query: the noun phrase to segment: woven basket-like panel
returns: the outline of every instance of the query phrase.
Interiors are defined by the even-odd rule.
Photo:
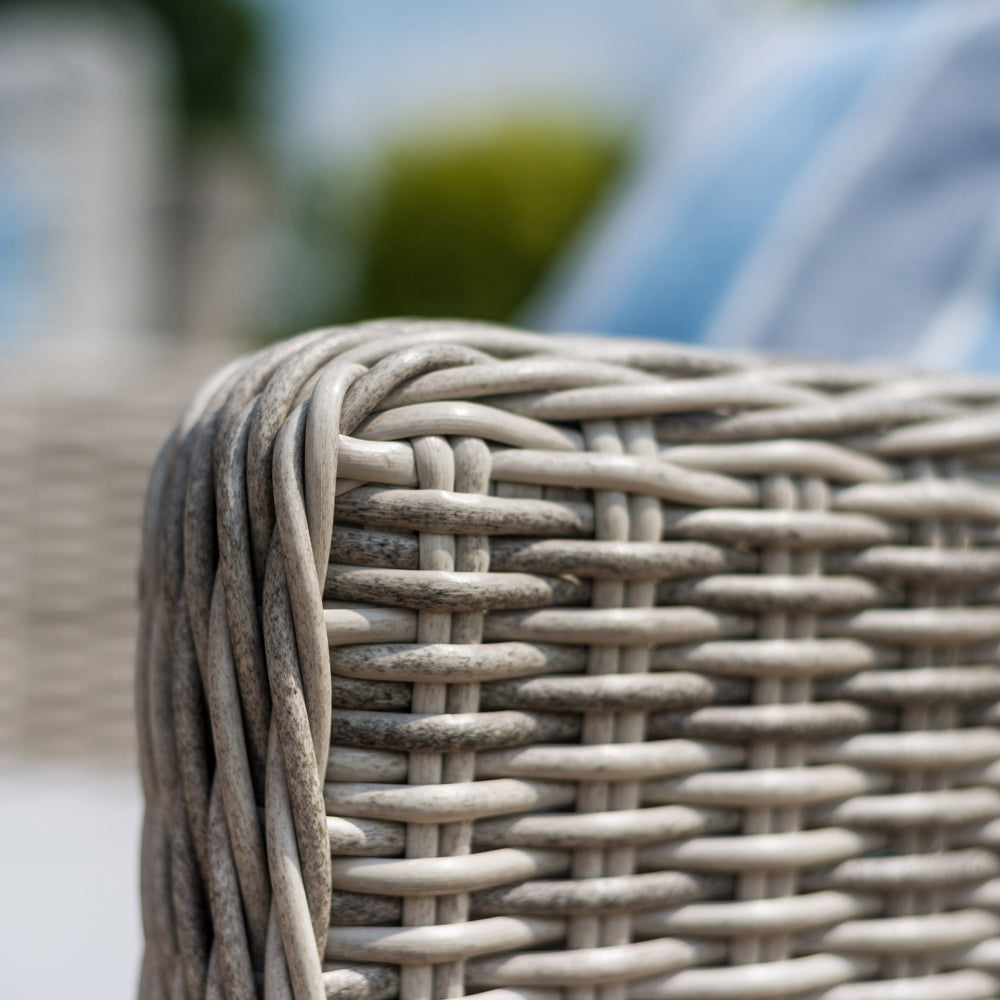
[[[1000,706],[1000,383],[721,357],[667,345],[557,339],[462,323],[388,323],[308,335],[237,362],[211,381],[187,411],[154,470],[146,518],[137,702],[147,813],[143,842],[144,998],[271,997],[429,1000],[486,993],[494,1000],[682,1000],[772,998],[975,1000],[1000,993]]]
[[[151,464],[164,435],[207,363],[203,355],[177,367],[142,352],[124,351],[117,357],[58,362],[50,356],[0,362],[0,756],[7,759],[31,757],[132,762],[136,754],[131,665],[136,635],[135,569],[140,547],[142,501]]]

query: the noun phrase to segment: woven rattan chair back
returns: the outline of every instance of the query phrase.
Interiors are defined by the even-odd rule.
[[[540,336],[474,324],[396,322],[312,333],[237,361],[204,386],[162,451],[152,477],[146,514],[137,697],[146,815],[143,838],[144,998],[433,999],[485,994],[493,1000],[736,1000],[774,998],[972,1000],[1000,995],[1000,706],[1000,384],[966,376],[935,377],[717,355],[664,344]]]

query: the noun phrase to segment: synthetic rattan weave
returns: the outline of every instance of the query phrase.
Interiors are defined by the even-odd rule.
[[[144,998],[429,999],[487,994],[493,1000],[719,1000],[800,996],[828,1000],[972,1000],[1000,995],[1000,484],[1000,384],[966,376],[936,377],[721,356],[663,344],[552,338],[472,324],[396,322],[309,334],[240,360],[218,374],[194,400],[157,461],[147,503],[137,698],[146,816],[143,839]]]

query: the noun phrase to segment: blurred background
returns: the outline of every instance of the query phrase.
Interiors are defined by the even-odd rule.
[[[76,0],[70,3],[0,0],[0,846],[0,922],[6,996],[54,997],[66,986],[50,970],[71,970],[77,998],[132,996],[140,946],[137,863],[141,802],[133,761],[131,677],[139,516],[150,462],[191,390],[228,356],[307,328],[383,315],[463,316],[560,331],[596,331],[855,359],[893,359],[927,367],[1000,368],[1000,10],[998,0],[505,0]]]

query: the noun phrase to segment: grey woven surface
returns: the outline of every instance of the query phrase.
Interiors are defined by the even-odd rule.
[[[965,376],[933,377],[722,357],[661,344],[551,338],[457,323],[386,323],[308,335],[235,363],[210,381],[188,409],[154,470],[147,508],[137,695],[146,817],[143,841],[144,997],[447,998],[487,994],[491,1000],[714,1000],[803,996],[828,1000],[972,1000],[1000,994],[1000,665],[1000,385]]]
[[[136,350],[111,358],[56,362],[45,356],[0,365],[0,758],[100,761],[131,764],[135,758],[133,678],[137,622],[136,565],[139,558],[143,496],[159,446],[209,361],[198,355],[181,364],[166,364],[153,352]]]

